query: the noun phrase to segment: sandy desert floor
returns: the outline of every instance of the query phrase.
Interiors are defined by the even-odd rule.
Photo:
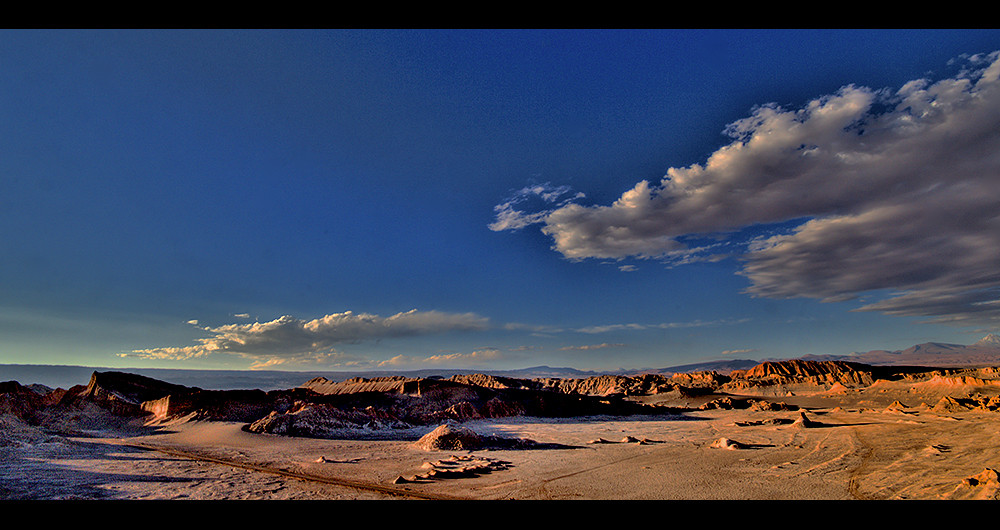
[[[563,447],[539,449],[428,452],[414,447],[413,441],[321,440],[246,433],[237,423],[193,422],[164,426],[142,437],[105,432],[77,438],[36,433],[0,445],[0,497],[7,499],[177,499],[332,500],[418,499],[539,500],[590,499],[621,500],[763,500],[997,499],[1000,492],[995,470],[1000,468],[1000,414],[993,412],[943,412],[931,410],[912,389],[879,389],[867,394],[791,398],[803,407],[812,426],[790,423],[801,417],[798,411],[703,410],[676,417],[596,418],[561,420],[522,418],[464,423],[478,433],[526,438]],[[460,474],[448,471],[477,462],[483,472]],[[897,399],[908,406],[900,411],[886,406]],[[413,480],[433,469],[438,475]]]

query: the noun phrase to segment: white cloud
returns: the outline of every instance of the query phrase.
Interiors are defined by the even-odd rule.
[[[626,345],[622,343],[604,343],[600,344],[588,345],[574,346],[570,346],[559,348],[560,351],[571,351],[576,350],[583,351],[599,349],[616,348],[625,347]]]
[[[543,222],[545,218],[553,209],[564,205],[575,199],[585,197],[582,193],[572,194],[572,190],[567,186],[561,186],[555,187],[548,183],[524,187],[516,191],[510,198],[495,207],[496,220],[488,226],[492,231],[515,230],[534,224]],[[515,206],[536,198],[540,199],[548,209],[531,213],[515,209]]]
[[[637,331],[653,329],[676,329],[700,327],[726,325],[738,324],[747,322],[750,320],[745,318],[743,319],[727,319],[708,321],[699,320],[686,322],[670,322],[654,324],[641,324],[635,323],[603,325],[582,327],[574,330],[578,332],[592,334],[626,330],[633,330]]]
[[[651,326],[635,323],[630,323],[626,324],[615,324],[605,325],[589,326],[581,328],[577,328],[575,331],[584,333],[593,334],[603,333],[615,331],[628,330],[644,330],[649,328]]]
[[[376,363],[378,368],[394,367],[417,367],[431,365],[445,365],[451,367],[456,367],[466,365],[476,365],[483,362],[500,360],[504,357],[501,351],[496,348],[489,347],[480,349],[467,353],[459,352],[422,357],[405,355],[397,355],[387,360]]]
[[[512,331],[527,331],[533,334],[545,334],[560,333],[565,330],[556,326],[527,324],[523,323],[508,323],[504,325],[504,329]]]
[[[937,320],[967,323],[1000,321],[1000,277],[996,249],[1000,248],[1000,89],[1000,51],[963,58],[962,72],[942,80],[917,79],[896,90],[878,90],[850,85],[794,110],[766,104],[726,128],[733,141],[714,152],[705,163],[670,169],[659,182],[641,181],[609,206],[568,203],[535,218],[529,213],[518,214],[543,224],[542,231],[553,238],[553,248],[569,259],[638,257],[676,262],[704,259],[710,248],[689,248],[685,236],[726,236],[733,242],[741,229],[794,222],[792,232],[740,243],[745,275],[751,282],[748,294],[770,297],[814,297],[829,301],[845,300],[867,292],[889,292],[892,297],[860,308],[892,314],[930,316]]]
[[[231,354],[253,359],[259,362],[274,364],[281,362],[312,363],[330,360],[336,353],[334,345],[377,339],[447,333],[457,331],[473,331],[486,329],[489,319],[470,313],[457,314],[434,311],[418,311],[414,310],[387,317],[363,313],[357,314],[350,311],[332,314],[314,320],[305,320],[286,315],[268,322],[247,324],[232,324],[203,328],[212,335],[198,340],[200,344],[182,347],[166,347],[135,350],[128,355],[146,358],[183,360],[217,354]]]
[[[461,353],[441,354],[428,357],[422,360],[425,363],[438,364],[457,362],[465,363],[472,362],[500,360],[503,356],[499,349],[495,348],[483,348],[469,353]]]
[[[750,353],[758,351],[755,347],[750,349],[743,349],[725,350],[721,352],[721,355],[732,355],[739,354]]]

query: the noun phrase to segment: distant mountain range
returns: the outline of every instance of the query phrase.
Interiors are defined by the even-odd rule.
[[[808,355],[800,358],[806,360],[840,360],[880,366],[900,366],[904,365],[915,366],[944,367],[974,366],[987,365],[1000,366],[1000,336],[990,333],[975,343],[967,345],[932,342],[915,345],[903,350],[890,351],[886,350],[875,350],[844,355]]]
[[[210,390],[258,389],[266,391],[295,388],[316,377],[337,381],[358,377],[368,378],[391,375],[422,378],[438,376],[443,378],[478,373],[523,379],[549,378],[580,379],[600,375],[622,375],[631,376],[647,373],[666,375],[702,371],[715,371],[723,374],[754,367],[762,361],[747,359],[729,359],[661,368],[612,371],[587,371],[564,367],[539,366],[512,370],[478,370],[432,369],[405,371],[368,371],[346,372],[320,371],[297,372],[287,371],[209,370],[134,368],[0,364],[0,381],[19,381],[22,385],[39,384],[52,388],[70,388],[75,385],[86,384],[94,371],[124,371],[180,385]],[[847,361],[878,366],[910,366],[951,367],[991,365],[1000,367],[1000,335],[990,334],[973,344],[967,345],[930,342],[895,351],[877,350],[846,355],[806,355],[799,359],[817,361],[826,360]]]

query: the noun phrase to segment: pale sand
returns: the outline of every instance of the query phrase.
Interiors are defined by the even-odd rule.
[[[624,418],[555,421],[524,418],[464,424],[479,433],[521,437],[573,448],[428,452],[414,448],[412,441],[320,440],[245,433],[240,424],[195,422],[166,426],[153,436],[57,439],[4,448],[0,489],[3,498],[78,499],[406,499],[415,498],[466,499],[747,500],[962,499],[996,498],[998,486],[983,470],[1000,468],[1000,454],[995,443],[1000,433],[1000,414],[993,412],[936,413],[913,406],[905,412],[886,412],[883,408],[857,408],[858,400],[841,399],[846,407],[816,409],[806,413],[816,425],[808,429],[795,424],[737,425],[779,418],[790,421],[799,418],[799,412],[766,412],[713,410],[688,413],[684,419]],[[467,478],[442,478],[398,484],[393,479],[426,473],[436,461],[442,470],[450,457],[475,457],[502,465],[492,471]],[[740,450],[713,447],[722,437],[740,444]],[[621,443],[629,436],[647,443]],[[138,444],[164,449],[160,451],[135,448]],[[614,443],[589,443],[599,439]]]

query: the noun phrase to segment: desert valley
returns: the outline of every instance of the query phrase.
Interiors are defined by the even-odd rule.
[[[716,499],[765,500],[1000,499],[1000,456],[995,442],[1000,432],[1000,365],[995,335],[969,346],[925,344],[904,352],[868,352],[852,359],[804,359],[765,361],[747,369],[600,375],[582,378],[518,378],[486,374],[415,377],[401,375],[333,380],[317,376],[293,388],[274,390],[203,390],[126,372],[94,371],[89,381],[63,390],[17,380],[0,383],[0,498],[7,500],[110,499],[352,499],[525,500],[542,499],[673,500]]]

